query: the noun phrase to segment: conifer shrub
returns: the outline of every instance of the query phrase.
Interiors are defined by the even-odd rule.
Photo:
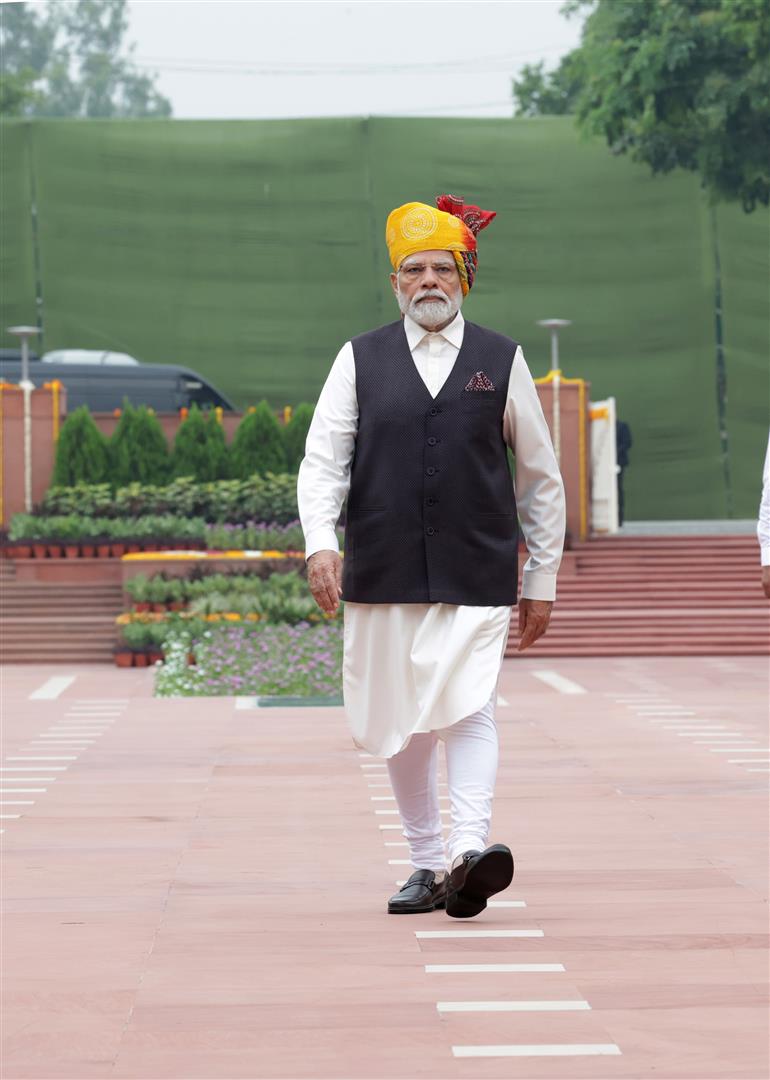
[[[60,430],[56,448],[56,454],[52,480],[53,485],[70,487],[80,483],[100,483],[108,479],[110,468],[110,459],[107,439],[97,426],[87,406],[81,405],[68,415]]]
[[[217,480],[229,478],[229,452],[223,426],[213,413],[209,413],[205,420],[210,467],[212,474],[210,479]]]
[[[172,476],[177,477],[191,476],[200,481],[213,481],[221,478],[221,469],[226,466],[227,455],[223,432],[215,418],[207,419],[195,403],[190,407],[187,417],[182,421],[177,430],[172,451]],[[212,452],[212,448],[219,443],[220,436],[219,456]],[[219,432],[211,431],[212,426],[218,428]],[[221,452],[224,447],[224,460]]]
[[[297,472],[305,453],[305,443],[315,407],[307,403],[302,403],[296,407],[290,420],[283,430],[288,469],[292,472]]]
[[[144,406],[135,407],[124,397],[120,418],[110,441],[110,480],[115,488],[132,483],[153,484],[162,484],[167,481],[169,472],[169,455],[166,439],[159,421],[153,411]]]
[[[264,399],[260,404],[250,409],[241,421],[235,433],[230,449],[230,463],[231,477],[245,479],[256,473],[264,476],[267,472],[280,473],[286,471],[287,463],[283,437],[280,425],[268,403]]]

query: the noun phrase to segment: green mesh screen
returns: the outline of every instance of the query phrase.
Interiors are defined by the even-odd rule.
[[[549,337],[534,321],[552,315],[574,320],[561,337],[561,365],[566,375],[589,378],[595,400],[613,393],[635,439],[626,480],[628,518],[723,517],[728,509],[717,412],[713,257],[708,213],[693,175],[651,178],[644,168],[610,156],[600,140],[580,141],[568,117],[519,120],[107,121],[8,121],[3,124],[2,324],[35,320],[34,251],[29,209],[31,176],[36,179],[45,348],[112,347],[147,361],[186,364],[207,377],[241,407],[265,397],[275,406],[316,398],[337,349],[351,336],[396,317],[383,238],[385,217],[393,206],[448,190],[499,214],[480,237],[479,278],[465,306],[466,316],[519,339],[535,376],[547,373]],[[768,214],[718,209],[728,384],[727,414],[734,515],[756,513],[767,432]]]

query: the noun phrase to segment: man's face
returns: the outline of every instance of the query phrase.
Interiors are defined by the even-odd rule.
[[[463,297],[459,274],[453,254],[445,250],[429,250],[411,255],[404,259],[396,273],[391,274],[391,283],[401,311],[426,328],[433,330],[440,329],[452,320],[462,304]]]

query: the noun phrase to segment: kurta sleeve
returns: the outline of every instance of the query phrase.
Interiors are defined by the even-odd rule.
[[[761,566],[770,566],[770,435],[764,463],[762,492],[757,525],[757,534],[760,546]]]
[[[297,494],[300,519],[305,539],[306,559],[319,550],[340,551],[335,530],[342,504],[349,488],[351,464],[354,452],[358,421],[358,407],[355,383],[355,366],[351,342],[346,342],[336,357],[319,397],[307,435],[305,454],[298,471]]]
[[[511,370],[503,427],[504,439],[515,455],[515,473],[514,486],[519,517],[529,554],[522,576],[522,598],[554,600],[556,593],[556,576],[561,561],[566,527],[566,507],[563,483],[547,423],[544,416],[535,385],[520,346],[516,352]]]

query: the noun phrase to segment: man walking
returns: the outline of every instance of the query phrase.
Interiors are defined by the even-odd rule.
[[[487,845],[498,757],[495,715],[496,690],[517,588],[518,518],[529,550],[519,605],[519,650],[526,649],[545,632],[550,617],[565,530],[564,491],[548,428],[520,346],[513,339],[465,320],[460,309],[474,282],[478,233],[495,215],[450,196],[439,196],[436,207],[410,202],[388,215],[386,240],[393,269],[391,284],[403,318],[346,342],[336,358],[317,403],[298,477],[298,504],[305,537],[309,587],[322,610],[333,613],[344,598],[344,702],[355,745],[385,758],[415,873],[388,903],[389,913],[427,912],[442,907],[457,919],[474,916],[513,879],[513,856],[505,844]],[[445,852],[437,791],[438,740],[444,741],[452,825]],[[340,557],[334,527],[347,494],[344,564]],[[515,454],[515,484],[511,477],[507,447]]]

